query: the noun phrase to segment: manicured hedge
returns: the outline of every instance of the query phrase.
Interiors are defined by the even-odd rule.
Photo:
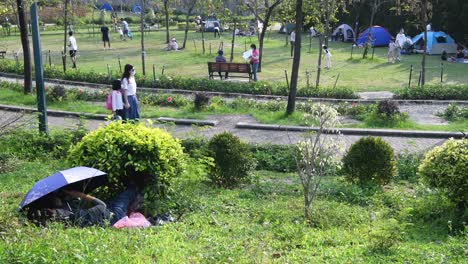
[[[209,91],[214,92],[237,93],[255,94],[264,95],[288,95],[288,89],[283,83],[263,81],[243,83],[235,82],[226,82],[211,80],[207,78],[197,78],[181,76],[177,76],[173,77],[165,75],[156,80],[136,74],[136,80],[138,87],[146,87],[168,89],[174,89],[194,91]],[[44,67],[44,77],[46,78],[95,83],[102,84],[111,84],[111,80],[122,77],[117,72],[103,73],[93,71],[75,70],[71,70],[64,73],[61,67],[53,66],[48,66]],[[352,89],[344,87],[338,88],[305,89],[304,87],[298,89],[297,96],[328,98],[355,99],[357,96]],[[11,60],[2,60],[0,63],[0,72],[23,74],[23,68],[21,63],[17,64]]]
[[[395,91],[394,99],[408,99],[431,100],[468,100],[468,84],[464,84],[462,85],[426,85],[423,87],[408,87],[399,89]]]

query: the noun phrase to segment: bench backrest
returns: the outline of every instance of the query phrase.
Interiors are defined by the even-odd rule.
[[[246,73],[251,73],[250,64],[244,63],[234,63],[214,62],[208,62],[209,73],[210,72],[225,72]]]

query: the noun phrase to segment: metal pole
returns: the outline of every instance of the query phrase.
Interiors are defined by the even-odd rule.
[[[421,83],[421,79],[422,71],[420,70],[419,74],[418,83],[418,87],[419,87]]]
[[[443,69],[444,66],[442,62],[441,63],[441,71],[440,78],[440,82],[443,83],[443,77],[444,67]]]
[[[32,31],[33,47],[34,54],[35,74],[37,97],[39,117],[39,131],[48,135],[48,122],[46,106],[46,101],[44,87],[43,73],[43,69],[41,53],[41,46],[39,30],[38,11],[37,2],[34,2],[31,6],[30,10]]]
[[[372,58],[371,56],[372,60],[374,58],[375,46],[373,46],[372,49]]]
[[[352,60],[353,56],[354,44],[353,43],[351,50],[351,55],[350,57]]]
[[[107,64],[108,77],[109,83],[111,80],[111,76],[109,64]]]
[[[411,86],[411,81],[412,77],[413,65],[412,66],[411,64],[409,77],[408,88],[412,87]]]
[[[338,73],[338,74],[335,81],[333,88],[334,90],[336,87],[337,83],[340,76],[340,73]]]
[[[163,65],[162,69],[162,73],[160,74],[164,75],[165,65]]]
[[[307,86],[307,90],[310,88],[310,84],[309,79],[310,75],[309,77],[310,74],[308,70],[306,70],[306,78]]]
[[[156,79],[155,70],[155,66],[153,63],[152,68],[153,76],[153,80],[155,83]]]
[[[287,70],[284,70],[285,74],[285,77],[288,90],[289,92],[290,87],[288,77]]]
[[[49,65],[51,68],[51,52],[49,49]]]

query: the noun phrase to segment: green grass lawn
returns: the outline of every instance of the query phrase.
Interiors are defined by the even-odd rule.
[[[45,229],[29,225],[15,211],[22,198],[36,181],[67,166],[61,161],[50,159],[43,161],[16,161],[9,172],[0,172],[0,263],[7,263],[178,263],[412,263],[463,263],[466,258],[466,234],[449,233],[454,206],[438,193],[429,190],[423,186],[403,181],[391,184],[380,191],[367,194],[357,187],[347,184],[339,177],[329,177],[324,179],[321,191],[313,206],[311,225],[305,222],[303,216],[303,198],[298,176],[293,173],[288,174],[257,170],[255,183],[246,185],[239,189],[226,190],[213,187],[203,179],[183,178],[174,186],[192,207],[178,222],[159,227],[133,230],[119,230],[97,227],[83,229],[54,224]]]
[[[338,76],[337,85],[351,87],[358,91],[370,91],[391,90],[407,85],[410,65],[414,65],[413,84],[417,83],[420,65],[421,55],[415,55],[403,56],[402,63],[386,64],[386,58],[387,48],[376,48],[373,60],[360,60],[362,49],[354,49],[353,59],[350,59],[351,45],[332,41],[329,45],[332,56],[333,69],[322,71],[321,82],[324,86],[333,86]],[[152,75],[152,65],[155,65],[157,74],[161,74],[162,67],[165,67],[165,74],[172,75],[193,76],[207,78],[208,74],[206,62],[214,60],[218,48],[223,42],[225,55],[229,60],[231,39],[226,31],[220,39],[215,39],[212,33],[206,33],[206,55],[201,54],[201,33],[189,32],[186,49],[178,52],[169,52],[162,50],[165,46],[165,31],[147,33],[145,37],[146,57],[146,70],[148,75]],[[121,41],[116,33],[111,34],[111,50],[103,50],[100,34],[93,36],[82,29],[76,35],[79,49],[78,58],[78,68],[83,69],[92,69],[102,72],[107,72],[107,64],[113,72],[119,71],[118,56],[123,64],[128,63],[135,65],[138,72],[142,72],[141,65],[140,34],[136,32],[133,40]],[[266,39],[262,71],[259,75],[260,80],[268,80],[276,82],[285,82],[284,69],[290,73],[293,61],[290,57],[290,47],[285,47],[285,35],[272,32]],[[310,71],[310,83],[314,85],[317,66],[318,46],[318,39],[312,39],[312,48],[309,53],[309,39],[304,34],[299,80],[302,86],[306,84],[306,71]],[[42,49],[44,53],[44,63],[48,63],[47,51],[51,49],[52,57],[52,63],[58,66],[62,65],[60,53],[63,48],[63,35],[48,31],[42,35]],[[461,84],[468,82],[468,64],[444,63],[444,82]],[[440,83],[440,56],[428,56],[428,65],[427,79],[429,83]],[[242,62],[242,52],[252,43],[258,43],[258,38],[238,37],[235,44],[234,57],[234,62]],[[0,48],[5,48],[9,51],[21,51],[19,36],[0,37]],[[183,44],[183,31],[171,31],[171,35],[177,38],[180,46]],[[211,54],[208,53],[211,44]],[[67,61],[71,66],[69,57]]]

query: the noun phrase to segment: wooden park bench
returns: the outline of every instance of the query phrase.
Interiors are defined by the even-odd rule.
[[[209,78],[214,80],[214,76],[221,72],[221,76],[225,76],[226,73],[229,73],[229,77],[229,78],[233,77],[244,78],[249,78],[249,83],[252,78],[251,66],[247,63],[238,63],[218,62],[208,62],[208,66]],[[231,75],[230,73],[231,73],[243,73],[247,75]]]

